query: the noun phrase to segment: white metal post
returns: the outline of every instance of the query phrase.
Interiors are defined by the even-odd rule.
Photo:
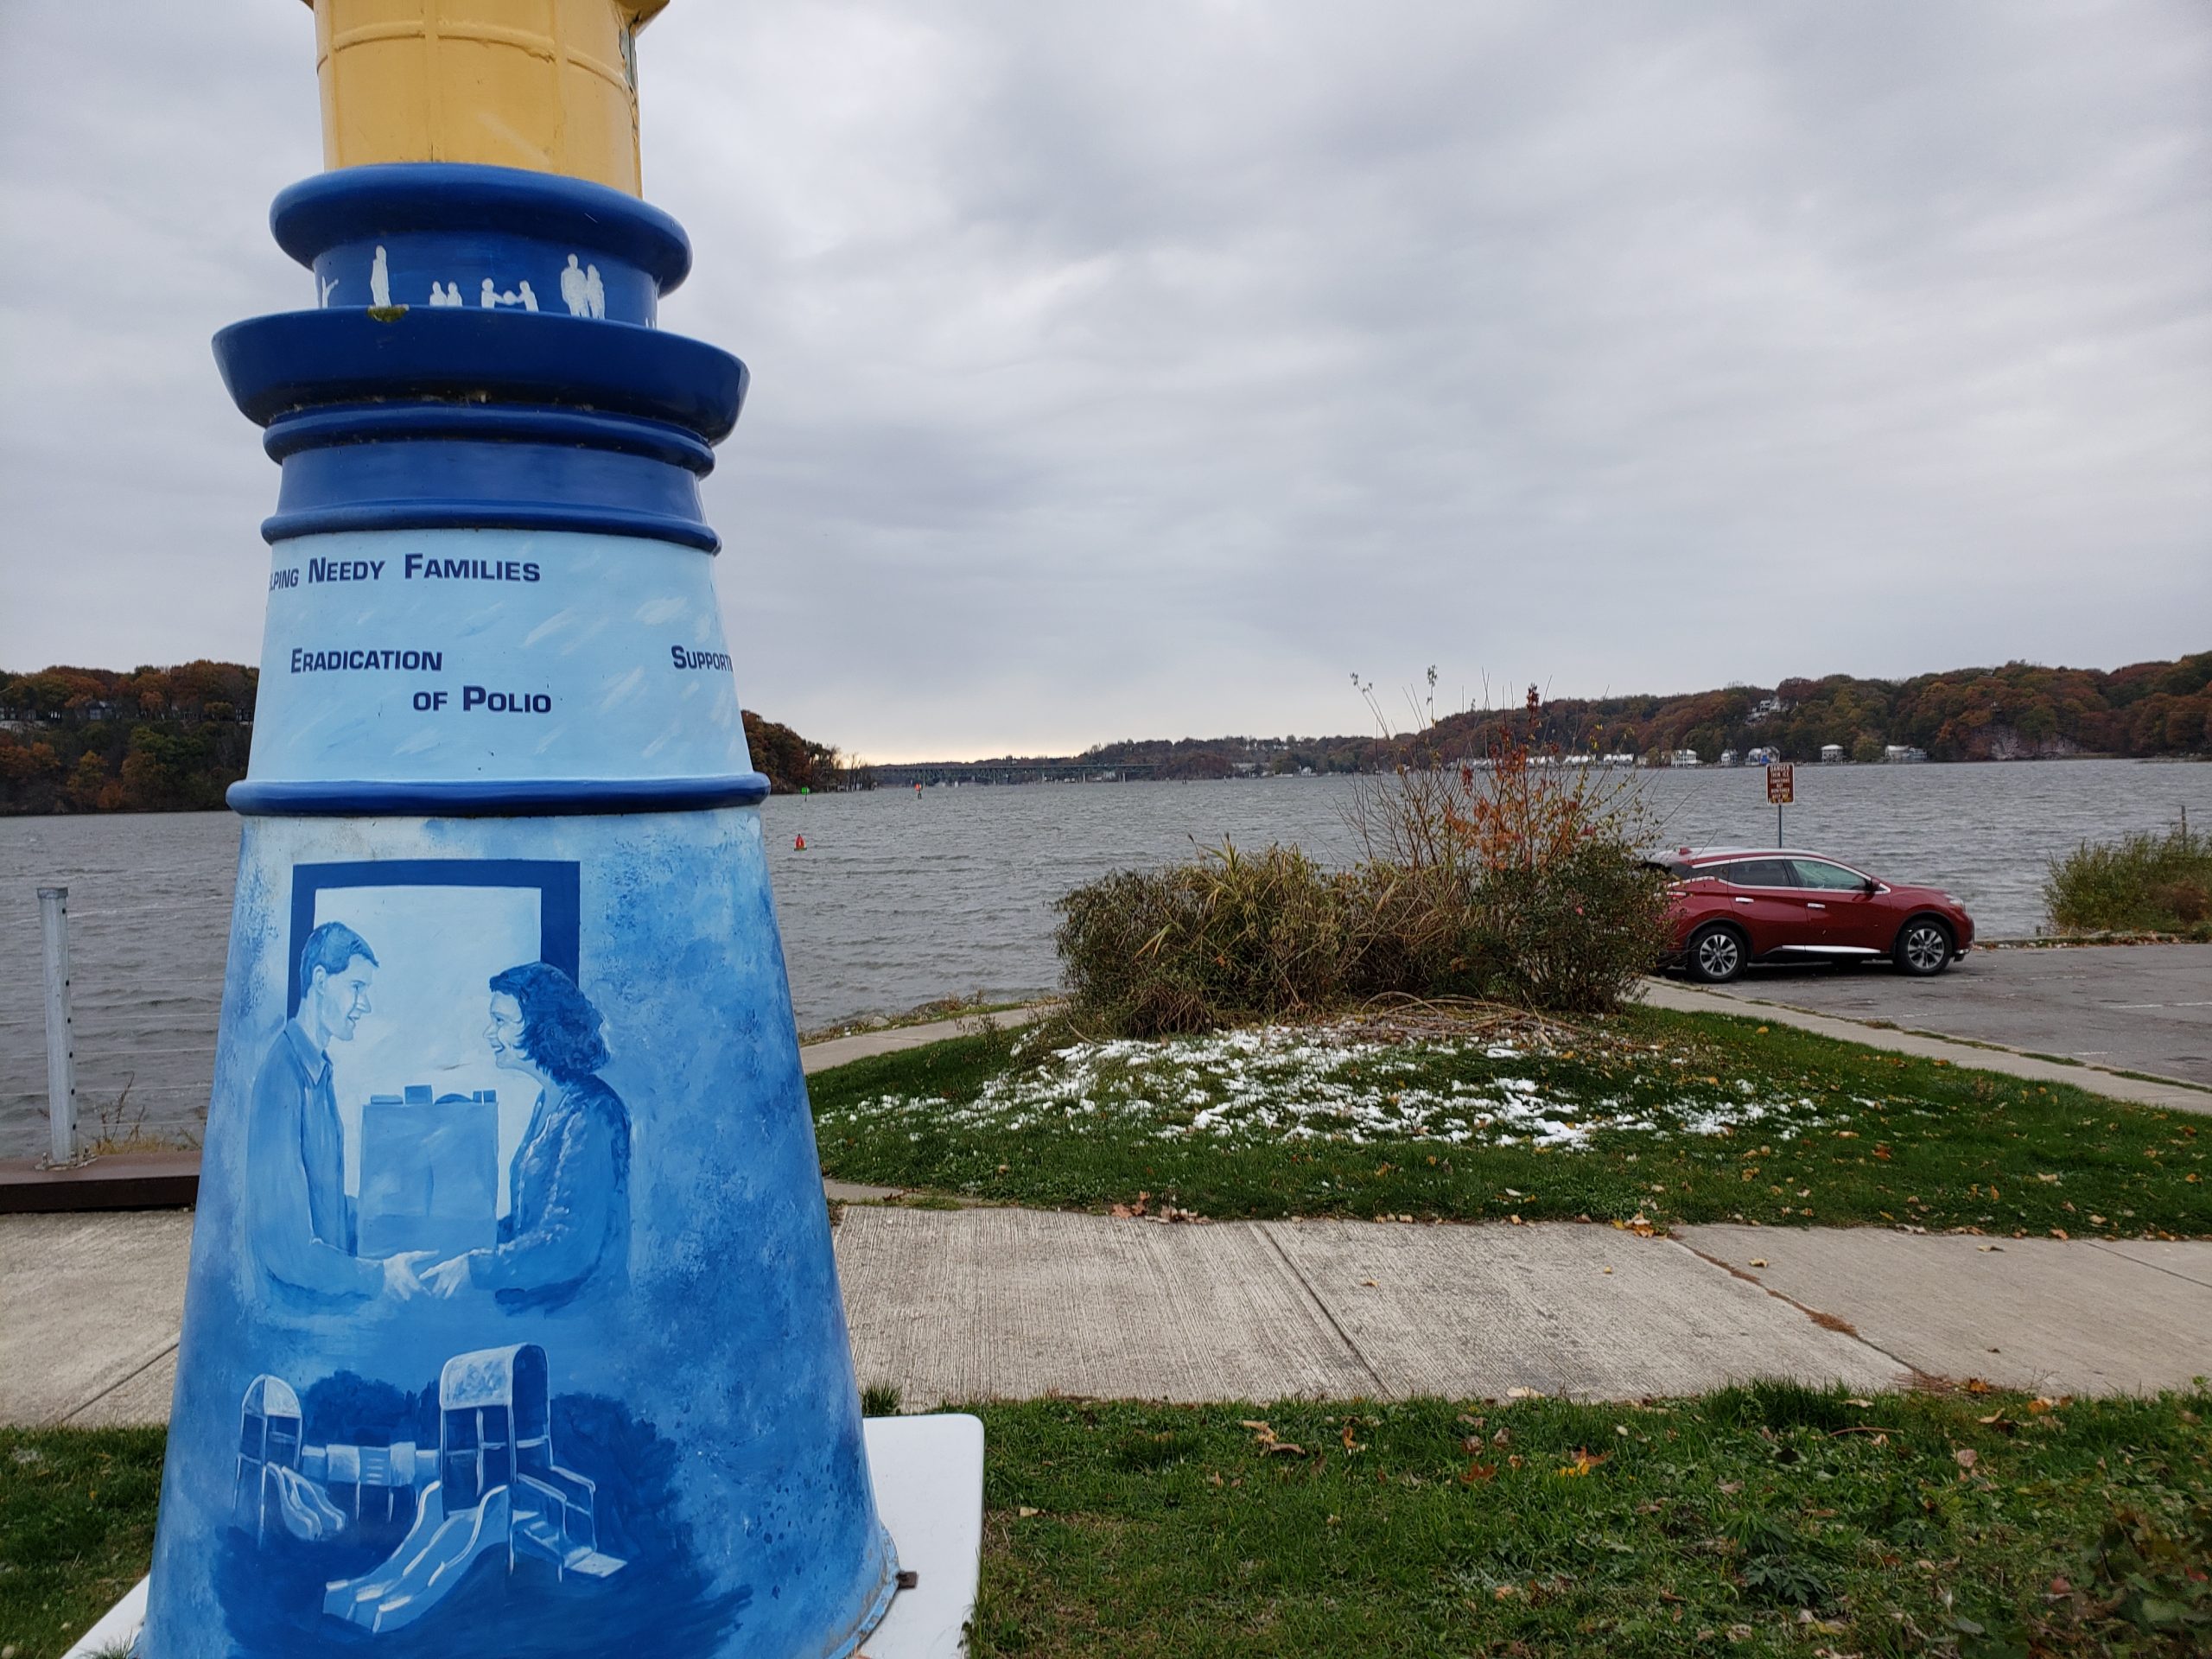
[[[70,1004],[70,961],[66,886],[38,889],[43,943],[45,1004],[52,1162],[59,1165],[73,1162],[76,1154],[76,1104]]]

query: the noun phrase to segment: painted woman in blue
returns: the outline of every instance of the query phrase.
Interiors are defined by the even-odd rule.
[[[543,962],[516,966],[492,977],[488,1040],[497,1065],[535,1077],[541,1091],[509,1172],[509,1212],[499,1223],[499,1242],[423,1270],[421,1281],[434,1294],[451,1297],[465,1286],[494,1292],[500,1306],[512,1309],[556,1307],[573,1300],[594,1276],[618,1277],[627,1253],[631,1118],[619,1095],[595,1074],[610,1056],[600,1033],[603,1016],[565,973]]]

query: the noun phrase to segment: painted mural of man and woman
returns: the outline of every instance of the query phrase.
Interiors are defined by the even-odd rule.
[[[596,1074],[608,1061],[601,1013],[563,969],[543,962],[518,964],[491,976],[486,1040],[496,1065],[534,1082],[539,1092],[508,1174],[508,1213],[497,1220],[497,1242],[442,1258],[434,1250],[405,1250],[380,1257],[359,1254],[357,1199],[346,1191],[346,1138],[333,1077],[332,1044],[352,1041],[360,1021],[374,1014],[371,991],[379,963],[369,942],[351,927],[334,920],[314,928],[302,949],[299,1007],[271,1044],[252,1087],[248,1138],[248,1202],[252,1255],[288,1299],[338,1306],[375,1299],[454,1298],[468,1290],[490,1294],[507,1310],[559,1306],[575,1299],[596,1275],[619,1273],[627,1251],[631,1121],[623,1100]]]

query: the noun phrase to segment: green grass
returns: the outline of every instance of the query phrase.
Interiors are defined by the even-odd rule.
[[[1371,1048],[1344,1059],[1325,1079],[1286,1083],[1273,1075],[1246,1100],[1310,1099],[1299,1140],[1239,1106],[1210,1133],[1193,1133],[1193,1119],[1231,1099],[1229,1082],[1177,1058],[1187,1041],[1116,1046],[1081,1069],[1015,1049],[1037,1039],[1011,1034],[969,1038],[833,1069],[810,1079],[823,1172],[836,1178],[1053,1208],[1166,1203],[1213,1218],[1320,1216],[1706,1222],[1740,1219],[1770,1224],[1898,1224],[2075,1236],[2212,1235],[2212,1121],[2186,1113],[2126,1105],[2078,1089],[1898,1056],[1748,1019],[1641,1010],[1585,1027],[1549,1052],[1490,1058],[1481,1046]],[[1441,1139],[1507,1078],[1526,1081],[1584,1146],[1503,1145],[1495,1127],[1459,1145]],[[1427,1129],[1375,1119],[1426,1102]],[[1724,1133],[1690,1133],[1701,1113],[1732,1120]]]
[[[1760,1385],[1658,1407],[1521,1403],[1173,1408],[1052,1402],[987,1408],[988,1518],[978,1656],[1752,1655],[2020,1656],[2197,1653],[2212,1636],[2212,1452],[2203,1395],[2033,1408],[2018,1396],[1885,1396],[1870,1403],[1789,1386]]]
[[[13,1644],[33,1659],[61,1654],[144,1574],[149,1559],[165,1433],[158,1428],[34,1431],[0,1427],[0,1646]]]
[[[986,1542],[974,1649],[979,1659],[1011,1656],[1279,1656],[1286,1659],[1370,1659],[1373,1656],[1957,1655],[1957,1659],[2184,1655],[2212,1637],[2212,1447],[2206,1395],[2054,1402],[2001,1395],[1848,1399],[1840,1393],[1762,1383],[1685,1402],[1588,1406],[1550,1400],[1178,1407],[1058,1400],[987,1407]],[[146,1567],[162,1440],[157,1431],[0,1433],[0,1512],[6,1519],[0,1627],[29,1659],[56,1656]]]

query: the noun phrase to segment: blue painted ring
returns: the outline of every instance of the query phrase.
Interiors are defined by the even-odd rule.
[[[748,772],[710,777],[619,779],[536,779],[436,781],[242,781],[229,787],[226,800],[241,816],[480,817],[601,815],[693,810],[759,804],[770,792],[770,781],[760,772]]]
[[[635,416],[683,429],[711,444],[728,435],[740,416],[749,376],[740,359],[703,342],[639,326],[542,314],[413,307],[381,313],[341,309],[275,314],[233,324],[215,335],[214,352],[226,387],[240,410],[264,427],[300,410],[346,404],[424,400],[557,406]]]
[[[643,270],[664,294],[682,283],[691,264],[689,238],[676,219],[636,198],[606,186],[550,174],[469,163],[416,162],[347,167],[306,179],[278,193],[270,213],[271,233],[286,253],[305,266],[329,249],[383,235],[397,237],[428,232],[468,238],[499,235],[569,243],[606,253]]]
[[[712,446],[681,427],[637,418],[555,407],[419,403],[352,404],[300,410],[272,418],[264,433],[264,449],[270,458],[281,462],[302,451],[327,446],[426,438],[536,442],[592,448],[648,457],[702,476],[713,469]]]

